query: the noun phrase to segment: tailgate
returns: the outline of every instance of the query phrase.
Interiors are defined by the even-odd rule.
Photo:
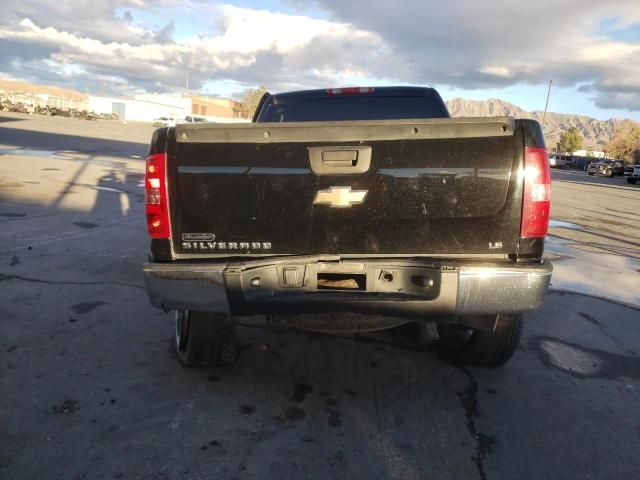
[[[369,255],[437,255],[504,254],[517,252],[522,194],[516,176],[522,162],[523,143],[522,134],[516,136],[514,119],[503,117],[487,119],[449,119],[291,123],[178,125],[175,129],[175,141],[168,144],[169,194],[173,249],[178,256],[218,257],[222,255],[313,254]]]

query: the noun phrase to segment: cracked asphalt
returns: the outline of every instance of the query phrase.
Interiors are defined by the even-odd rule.
[[[570,291],[571,278],[548,295],[543,308],[528,316],[520,350],[503,369],[485,369],[453,365],[440,357],[435,334],[425,349],[412,349],[395,332],[350,336],[331,336],[256,326],[251,318],[238,328],[242,354],[232,368],[185,369],[174,359],[172,317],[149,306],[140,273],[147,249],[141,182],[149,125],[2,114],[0,118],[0,472],[0,479],[34,479],[385,478],[509,479],[516,478],[637,478],[640,474],[640,309]],[[555,231],[561,239],[634,261],[640,226],[631,216],[627,226],[612,224],[604,207],[582,219],[577,208],[592,193],[610,209],[639,212],[640,190],[620,190],[622,179],[574,179],[554,173],[554,218],[584,226],[587,233],[560,227]],[[589,274],[589,265],[554,249],[554,261],[567,262],[566,272]],[[633,293],[624,300],[633,305]]]

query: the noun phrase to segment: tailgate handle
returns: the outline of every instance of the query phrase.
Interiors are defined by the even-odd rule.
[[[309,147],[309,158],[311,170],[318,175],[333,175],[356,174],[363,173],[369,170],[371,161],[371,156],[372,148],[369,146],[324,146],[322,147]]]
[[[357,165],[358,155],[358,150],[323,150],[321,153],[322,161],[325,165],[330,166],[346,167],[353,166]]]

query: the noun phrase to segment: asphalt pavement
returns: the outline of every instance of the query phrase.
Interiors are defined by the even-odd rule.
[[[588,176],[585,172],[552,170],[552,203],[550,227],[545,249],[546,257],[554,262],[554,273],[551,287],[558,290],[580,292],[640,307],[640,185],[629,185],[623,177],[610,178],[597,176]]]
[[[152,130],[149,125],[0,114],[0,478],[19,479],[399,478],[500,479],[527,478],[637,478],[640,474],[640,287],[640,223],[640,186],[627,186],[622,178],[593,178],[579,172],[553,172],[553,225],[546,249],[557,268],[544,307],[528,316],[521,348],[503,369],[486,369],[453,365],[440,357],[435,337],[424,349],[412,349],[394,332],[352,336],[333,336],[257,327],[250,320],[238,329],[242,352],[232,368],[187,369],[178,365],[173,347],[173,317],[149,306],[140,269],[147,250],[142,183],[146,143]]]

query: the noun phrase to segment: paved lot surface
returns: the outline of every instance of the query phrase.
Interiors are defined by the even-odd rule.
[[[455,366],[440,359],[435,341],[421,351],[409,349],[396,334],[338,337],[241,326],[242,353],[235,367],[186,370],[173,358],[171,317],[148,306],[140,271],[147,245],[143,215],[142,160],[151,126],[9,115],[0,116],[0,426],[0,479],[338,478],[507,478],[637,478],[640,471],[640,309],[567,291],[585,291],[597,284],[605,297],[619,290],[622,302],[638,303],[640,187],[627,188],[622,179],[595,179],[576,172],[554,172],[554,220],[566,222],[554,225],[549,254],[560,268],[544,307],[529,317],[521,349],[505,368],[493,370]],[[603,257],[595,278],[589,262]],[[627,284],[611,283],[623,277]]]
[[[578,291],[640,306],[640,185],[628,185],[623,177],[611,178],[590,176],[583,172],[552,171],[552,219],[550,231],[552,236],[547,238],[546,255],[554,264],[553,288]]]

